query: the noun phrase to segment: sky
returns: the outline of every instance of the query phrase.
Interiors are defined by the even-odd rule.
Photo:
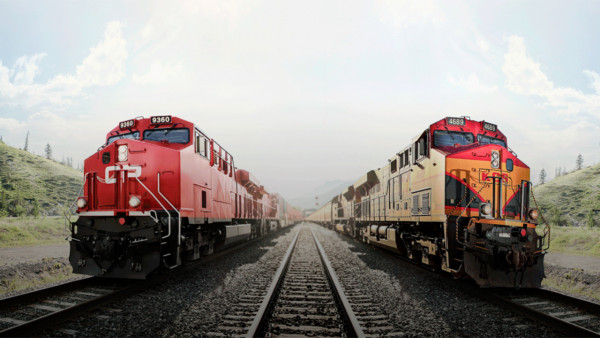
[[[292,199],[331,180],[353,180],[382,165],[431,124],[448,116],[465,116],[497,124],[508,139],[508,145],[531,169],[531,178],[536,183],[543,168],[551,179],[557,167],[572,171],[579,153],[587,166],[600,161],[600,1],[438,1],[428,0],[322,1],[235,0],[179,1],[0,1],[0,135],[6,144],[22,148],[29,131],[29,150],[41,156],[48,142],[57,161],[70,156],[76,165],[95,152],[105,141],[106,133],[122,121],[139,116],[172,115],[192,121],[233,155],[237,166],[249,170],[271,191]]]

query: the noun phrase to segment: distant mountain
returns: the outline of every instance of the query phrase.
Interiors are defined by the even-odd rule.
[[[571,172],[565,175],[560,176],[544,184],[534,186],[534,194],[541,210],[546,220],[552,224],[552,218],[556,219],[556,209],[562,219],[562,225],[568,225],[581,226],[586,225],[587,218],[591,212],[597,224],[600,224],[600,163],[599,164]],[[533,199],[531,204],[535,206]]]
[[[348,186],[353,184],[353,181],[333,180],[335,181],[329,181],[307,193],[289,200],[290,204],[299,207],[303,209],[315,209],[318,200],[318,207],[320,207],[332,199],[336,195],[344,191]],[[314,198],[318,196],[318,199]]]
[[[62,215],[63,208],[70,206],[74,201],[82,183],[83,174],[73,168],[31,153],[11,147],[0,141],[0,216],[51,215]]]

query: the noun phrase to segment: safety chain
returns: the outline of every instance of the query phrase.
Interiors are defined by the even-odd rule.
[[[535,204],[541,220],[546,225],[544,229],[544,236],[548,235],[548,239],[547,246],[546,250],[549,249],[551,236],[551,229],[549,224],[544,218],[540,208],[539,207],[533,191],[533,186],[530,187],[531,194],[533,198]]]

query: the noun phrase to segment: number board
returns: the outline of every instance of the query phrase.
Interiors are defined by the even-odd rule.
[[[129,129],[134,127],[135,125],[135,120],[126,120],[128,121],[123,121],[119,123],[120,130],[121,129]]]
[[[464,126],[465,124],[465,119],[463,118],[458,118],[448,117],[447,120],[447,124],[451,125],[455,125]]]
[[[483,128],[484,129],[492,132],[496,132],[497,128],[498,127],[494,124],[489,123],[485,122],[484,121]]]
[[[154,116],[152,117],[151,118],[151,123],[154,124],[170,124],[172,120],[171,116]]]

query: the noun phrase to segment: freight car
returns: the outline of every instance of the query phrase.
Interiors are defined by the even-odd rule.
[[[142,279],[163,268],[170,269],[235,243],[256,237],[298,221],[302,218],[300,211],[292,207],[278,194],[270,194],[250,172],[236,167],[233,156],[217,142],[192,123],[173,116],[153,116],[149,118],[137,118],[121,122],[107,134],[106,143],[94,154],[84,161],[84,180],[82,191],[76,201],[78,219],[70,224],[70,261],[75,273],[110,277]]]
[[[331,226],[337,230],[369,243],[398,253],[425,265],[476,281],[482,287],[539,287],[544,276],[543,259],[549,245],[549,228],[538,229],[538,210],[530,204],[530,170],[507,145],[507,138],[494,124],[483,121],[474,121],[467,117],[449,117],[432,124],[408,145],[388,160],[388,164],[379,169],[370,171],[306,219]]]

